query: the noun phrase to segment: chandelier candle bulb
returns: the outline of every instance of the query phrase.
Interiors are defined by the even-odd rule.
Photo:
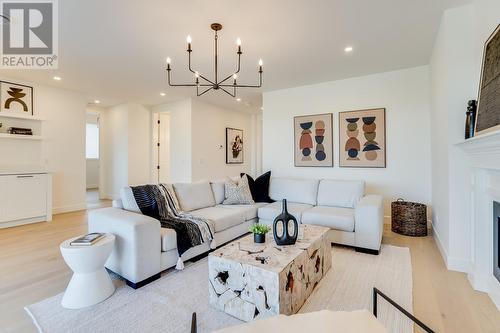
[[[186,39],[186,40],[188,44],[188,52],[189,52],[193,51],[191,49],[191,45],[192,39],[190,35],[188,35]]]
[[[238,37],[236,43],[238,47],[238,52],[236,53],[240,54],[242,53],[241,48],[241,39],[239,38]]]

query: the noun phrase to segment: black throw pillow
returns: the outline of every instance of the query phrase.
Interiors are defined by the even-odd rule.
[[[269,196],[269,190],[271,171],[268,171],[260,176],[254,180],[250,175],[243,173],[239,174],[242,178],[245,174],[247,176],[250,190],[252,195],[253,200],[256,202],[263,202],[270,203],[275,202]]]

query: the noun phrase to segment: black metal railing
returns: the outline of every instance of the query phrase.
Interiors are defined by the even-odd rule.
[[[376,318],[377,316],[377,296],[379,295],[410,319],[419,326],[425,331],[429,333],[435,333],[435,332],[422,322],[390,298],[374,286],[373,291],[373,314]]]

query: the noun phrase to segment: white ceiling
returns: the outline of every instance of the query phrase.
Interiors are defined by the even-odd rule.
[[[258,111],[262,102],[261,92],[428,64],[435,35],[444,9],[469,2],[465,0],[255,0],[191,0],[187,1],[159,0],[138,1],[110,0],[60,0],[59,5],[59,70],[3,70],[2,74],[13,78],[58,86],[86,93],[89,100],[100,99],[105,106],[129,101],[153,105],[195,95],[193,88],[172,88],[167,86],[164,68],[166,55],[172,58],[172,76],[177,83],[192,79],[187,70],[186,35],[190,34],[193,39],[193,67],[210,78],[213,74],[213,35],[210,25],[213,21],[222,23],[224,27],[219,36],[221,72],[230,74],[234,69],[236,62],[235,38],[240,37],[243,43],[242,70],[238,80],[247,83],[257,82],[257,63],[259,58],[264,59],[264,84],[262,89],[241,89],[239,94],[243,101],[239,103],[221,91],[211,92],[200,98],[213,104],[249,112]],[[355,50],[348,54],[343,51],[349,44]],[[51,78],[56,74],[62,78],[58,83]],[[166,97],[160,97],[160,92],[166,92]]]

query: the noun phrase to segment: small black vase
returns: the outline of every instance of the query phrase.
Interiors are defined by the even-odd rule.
[[[287,210],[287,203],[286,199],[282,199],[282,213],[276,217],[273,223],[273,234],[275,241],[277,245],[291,245],[295,244],[298,234],[298,223],[296,219],[293,215],[289,214]],[[279,236],[277,233],[277,226],[280,222],[283,227],[283,235]],[[293,235],[289,235],[289,222],[292,221],[294,225],[294,231]]]
[[[257,243],[265,243],[265,236],[267,235],[263,234],[260,234],[254,233],[254,242]]]

